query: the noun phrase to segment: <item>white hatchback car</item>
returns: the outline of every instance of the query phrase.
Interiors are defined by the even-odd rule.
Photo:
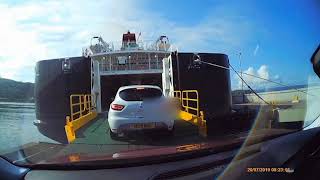
[[[114,101],[110,105],[108,116],[108,121],[110,129],[110,133],[111,137],[115,137],[126,132],[131,131],[151,129],[166,129],[169,133],[173,131],[175,117],[174,117],[172,109],[168,104],[168,100],[164,96],[161,89],[157,86],[145,85],[133,85],[129,86],[120,87],[116,95]]]

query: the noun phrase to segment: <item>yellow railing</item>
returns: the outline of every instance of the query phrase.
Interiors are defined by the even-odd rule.
[[[199,110],[199,95],[197,90],[188,90],[180,91],[176,90],[178,91],[174,91],[174,97],[179,98],[183,110],[180,110],[179,114],[179,118],[182,120],[190,122],[195,125],[198,126],[199,134],[203,136],[207,136],[207,132],[206,121],[204,118],[204,112]]]
[[[198,91],[196,90],[185,90],[183,91],[182,92],[182,99],[181,97],[182,106],[186,111],[187,112],[193,114],[197,116],[199,116],[199,100]],[[196,112],[197,113],[193,113],[189,111],[192,110]],[[192,96],[193,96],[193,98],[189,98]],[[190,103],[193,102],[195,103]]]
[[[89,94],[85,95],[81,94],[74,94],[70,96],[70,116],[71,120],[74,120],[87,114],[95,109],[95,106],[93,100],[93,95]]]
[[[93,95],[89,94],[74,94],[70,96],[70,116],[66,116],[66,122],[65,129],[67,138],[69,143],[74,141],[76,137],[75,132],[77,130],[84,126],[87,123],[93,119],[97,116],[97,114],[95,110],[95,105],[93,99]]]

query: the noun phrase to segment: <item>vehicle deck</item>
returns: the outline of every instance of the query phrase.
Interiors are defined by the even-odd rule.
[[[158,146],[169,145],[174,145],[190,143],[202,142],[206,139],[198,134],[198,128],[190,123],[184,121],[178,120],[175,121],[175,128],[173,136],[169,138],[167,137],[168,135],[163,132],[159,131],[149,132],[139,132],[127,134],[126,136],[115,139],[111,139],[109,132],[109,126],[107,122],[107,118],[103,116],[97,118],[84,127],[80,129],[77,133],[77,138],[73,143],[80,144],[78,143],[91,144],[121,144],[152,145]]]
[[[221,138],[230,140],[237,138],[246,137],[249,131],[242,129],[231,128],[226,132],[221,135],[214,137],[202,137],[198,132],[198,127],[188,122],[181,120],[176,120],[174,132],[172,136],[168,136],[165,132],[158,131],[146,132],[138,132],[127,134],[126,136],[115,139],[111,138],[109,132],[109,128],[106,116],[101,116],[93,120],[85,126],[80,129],[77,133],[77,139],[71,144],[82,144],[105,145],[132,145],[155,146],[175,146],[187,144],[201,143],[217,139],[221,140]],[[293,131],[294,130],[282,129],[265,129],[263,130],[255,131],[258,135],[269,134],[271,130],[273,132],[271,133],[278,132],[280,133]]]

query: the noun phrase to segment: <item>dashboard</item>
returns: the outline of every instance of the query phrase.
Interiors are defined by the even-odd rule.
[[[274,139],[253,144],[245,145],[240,150],[238,149],[217,153],[201,157],[176,161],[172,162],[130,167],[102,169],[80,170],[65,170],[43,169],[30,169],[16,166],[1,158],[0,161],[0,179],[25,179],[29,180],[78,179],[144,179],[210,179],[219,177],[221,179],[267,179],[274,178],[289,179],[302,177],[315,178],[315,174],[320,167],[320,147],[320,128],[315,128],[308,130],[295,132]]]

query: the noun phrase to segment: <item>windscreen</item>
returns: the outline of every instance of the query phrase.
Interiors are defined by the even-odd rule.
[[[162,154],[166,159],[160,162],[173,161],[176,156],[196,157],[196,153],[189,156],[187,152],[210,150],[202,155],[223,151],[227,148],[239,148],[250,133],[254,135],[251,144],[270,138],[274,138],[286,134],[320,127],[320,80],[313,70],[310,58],[320,43],[320,7],[319,0],[286,0],[252,1],[196,0],[174,1],[166,0],[158,1],[134,0],[114,1],[110,0],[98,1],[69,0],[65,1],[34,0],[30,1],[12,0],[0,0],[0,156],[15,164],[22,166],[28,165],[61,164],[76,167],[81,162],[87,167],[115,162],[120,166],[126,166],[132,162],[143,165]]]

